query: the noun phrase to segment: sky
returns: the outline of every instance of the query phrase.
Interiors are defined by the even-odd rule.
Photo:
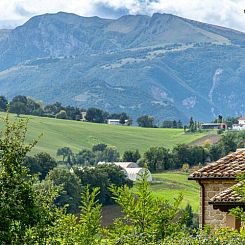
[[[12,28],[22,24],[33,16],[48,13],[55,13],[61,11],[73,13],[84,16],[97,16],[105,18],[117,18],[123,15],[130,14],[142,14],[151,15],[156,12],[163,13],[168,13],[187,18],[231,28],[245,32],[245,15],[244,11],[245,7],[245,0],[0,0],[0,28]]]

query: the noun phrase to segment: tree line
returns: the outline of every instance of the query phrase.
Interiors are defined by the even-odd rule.
[[[113,184],[117,186],[121,186],[126,185],[130,187],[132,186],[132,181],[127,178],[124,173],[121,168],[113,165],[109,166],[105,164],[103,165],[99,165],[93,168],[85,167],[81,165],[72,166],[63,165],[63,163],[59,162],[54,158],[47,153],[41,152],[31,156],[25,156],[22,166],[26,167],[26,168],[31,175],[37,177],[41,184],[46,184],[51,180],[56,187],[62,185],[63,190],[61,194],[55,199],[55,204],[60,207],[67,205],[67,211],[73,213],[78,212],[78,208],[80,203],[80,193],[83,187],[89,185],[91,190],[97,187],[100,188],[100,193],[98,194],[98,198],[99,202],[103,205],[113,204],[114,203],[111,192],[108,189],[109,186]],[[67,161],[68,159],[64,159]]]
[[[167,170],[181,169],[183,165],[191,167],[197,165],[201,165],[207,162],[215,161],[231,152],[236,151],[237,148],[245,147],[245,132],[228,132],[222,135],[220,141],[215,144],[211,144],[208,140],[202,145],[194,145],[180,144],[175,146],[171,149],[159,146],[160,147],[151,147],[142,154],[140,154],[139,150],[126,150],[120,157],[120,154],[116,147],[107,145],[102,143],[93,146],[92,149],[83,149],[76,154],[68,147],[64,147],[57,150],[57,156],[61,156],[64,163],[69,165],[94,166],[99,162],[115,162],[119,161],[130,162],[136,162],[142,167],[147,165],[151,172],[157,172]]]
[[[14,113],[18,116],[22,114],[28,115],[32,115],[46,117],[51,117],[59,119],[78,120],[82,120],[82,113],[86,112],[85,113],[85,117],[86,121],[90,122],[99,123],[106,123],[108,119],[119,119],[121,124],[124,124],[127,119],[130,125],[130,118],[125,112],[117,113],[109,113],[100,109],[96,108],[91,108],[87,109],[70,106],[63,106],[60,102],[56,102],[52,104],[44,105],[40,101],[36,101],[30,97],[19,95],[14,97],[10,102],[4,96],[0,96],[0,111],[6,112],[7,111]]]
[[[45,117],[50,117],[60,119],[75,120],[79,120],[83,119],[89,122],[98,123],[107,123],[107,119],[115,119],[119,120],[119,123],[123,125],[132,125],[133,121],[131,117],[127,113],[123,112],[115,113],[110,113],[101,109],[97,108],[88,108],[88,109],[71,106],[63,106],[60,102],[56,102],[52,104],[45,105],[40,101],[35,100],[30,97],[19,95],[14,97],[9,102],[4,96],[0,96],[0,111],[4,112],[8,111],[14,113],[18,116],[22,114],[27,115],[31,115]],[[154,117],[148,115],[144,115],[137,118],[137,124],[141,127],[147,127],[151,128],[155,127],[172,128],[183,128],[183,123],[179,120],[164,120],[160,126],[156,125]]]

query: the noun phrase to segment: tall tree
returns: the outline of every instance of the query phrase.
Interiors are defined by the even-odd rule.
[[[88,122],[101,123],[105,123],[105,122],[108,117],[108,113],[107,113],[100,109],[96,108],[89,108],[87,111],[86,115],[85,117]]]
[[[71,159],[71,158],[73,154],[72,150],[68,147],[61,147],[63,148],[59,148],[57,151],[56,155],[58,156],[62,156],[63,158],[63,162],[69,158]]]
[[[19,114],[26,114],[27,112],[27,108],[26,104],[25,104],[22,102],[13,102],[13,100],[10,104],[10,110],[8,110],[12,113],[16,113],[18,117],[19,116],[21,115]]]
[[[4,111],[3,112],[7,111],[8,99],[7,101],[6,97],[2,96],[0,96],[0,111]]]
[[[129,150],[125,151],[123,155],[122,160],[126,162],[137,162],[138,158],[139,160],[141,156],[138,150],[137,148],[137,150],[133,151],[135,150]]]
[[[73,213],[78,211],[78,209],[80,202],[81,184],[80,179],[75,174],[70,172],[67,168],[55,168],[49,172],[46,178],[46,181],[50,181],[49,180],[53,182],[54,186],[62,186],[62,191],[57,198],[56,197],[55,204],[59,207],[63,207],[68,204],[67,211]]]
[[[137,120],[138,125],[141,127],[146,127],[150,128],[154,127],[154,118],[148,115],[144,115],[144,116],[139,117]]]
[[[36,202],[36,195],[33,188],[33,179],[29,176],[26,168],[22,164],[27,153],[29,153],[32,148],[36,143],[36,141],[29,145],[25,145],[26,127],[26,121],[22,120],[18,120],[12,123],[10,122],[8,114],[4,120],[5,128],[1,133],[0,142],[0,210],[0,240],[2,244],[23,244],[24,242],[23,238],[28,228],[35,226],[39,220],[38,209]]]

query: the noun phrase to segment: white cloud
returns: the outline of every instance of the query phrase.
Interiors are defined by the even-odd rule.
[[[106,17],[105,15],[114,16],[113,14],[108,14],[108,10],[112,12],[116,11],[117,15],[121,12],[117,10],[124,10],[123,13],[138,14],[146,14],[150,15],[155,12],[170,13],[184,17],[205,22],[219,25],[241,30],[245,32],[245,16],[244,12],[245,6],[245,0],[166,0],[0,0],[0,23],[22,23],[30,18],[30,16],[46,13],[52,13],[60,11],[71,12],[85,16],[91,16],[96,15]],[[105,6],[107,9],[106,14],[101,12],[99,6]]]

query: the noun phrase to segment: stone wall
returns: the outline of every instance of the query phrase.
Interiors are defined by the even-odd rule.
[[[200,183],[202,183],[204,186],[205,197],[204,204],[204,211],[205,215],[204,222],[205,225],[210,225],[215,228],[224,227],[226,227],[226,213],[219,210],[213,209],[213,205],[209,205],[208,203],[211,198],[220,192],[230,187],[236,183],[235,180],[201,180]],[[200,188],[200,216],[199,222],[200,220],[200,225],[201,225],[202,215],[201,211],[202,211],[201,207],[202,203],[202,193]]]

